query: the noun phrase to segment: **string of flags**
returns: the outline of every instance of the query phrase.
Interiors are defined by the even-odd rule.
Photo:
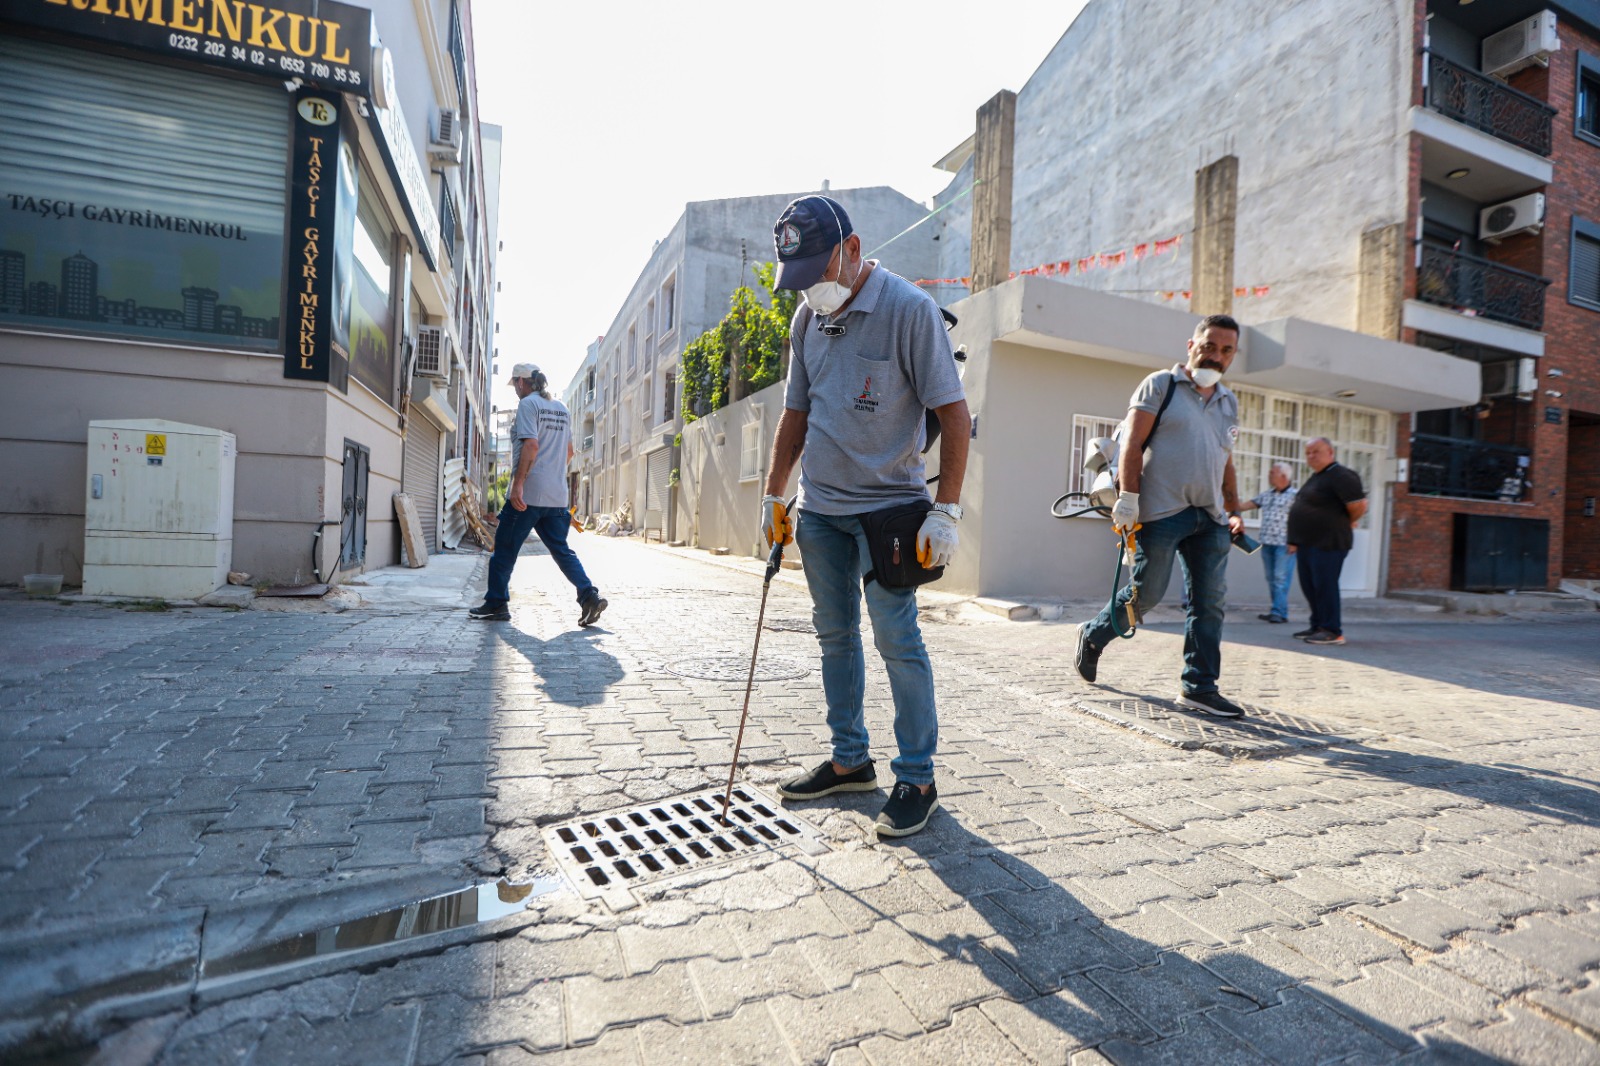
[[[1271,286],[1267,285],[1234,287],[1233,294],[1235,298],[1262,297],[1270,294]],[[1174,290],[1170,291],[1158,291],[1157,294],[1166,302],[1180,297],[1185,300],[1189,300],[1192,295],[1191,290]]]
[[[1076,272],[1082,274],[1097,269],[1115,269],[1126,265],[1130,257],[1135,261],[1141,261],[1148,257],[1164,255],[1177,249],[1182,244],[1183,234],[1178,234],[1168,238],[1136,244],[1129,249],[1046,263],[1022,270],[1010,272],[1010,277],[1031,276],[1064,277]],[[919,279],[914,284],[928,287],[958,285],[970,288],[970,277],[959,278]]]

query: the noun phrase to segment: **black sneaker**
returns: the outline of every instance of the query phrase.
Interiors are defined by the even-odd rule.
[[[874,763],[870,760],[863,766],[847,774],[841,775],[834,771],[832,761],[828,759],[811,771],[793,778],[780,784],[777,789],[779,795],[787,799],[808,800],[819,798],[836,792],[855,791],[874,791],[877,787]]]
[[[930,784],[927,792],[923,793],[918,786],[898,780],[888,801],[876,820],[874,828],[880,836],[901,837],[911,835],[924,828],[933,812],[938,808],[937,790],[935,785]]]
[[[579,622],[580,627],[586,627],[594,624],[608,605],[608,600],[597,596],[582,604]]]
[[[1299,631],[1292,634],[1293,638],[1302,639],[1311,636],[1321,631],[1317,628],[1314,627]]]
[[[1342,645],[1346,642],[1343,636],[1327,630],[1320,630],[1302,639],[1307,643],[1315,645]]]
[[[1257,616],[1259,620],[1274,624],[1281,624],[1289,621],[1285,618],[1268,613],[1264,613]]]
[[[469,610],[468,613],[470,618],[487,621],[509,621],[511,617],[507,604],[486,602]]]
[[[1182,706],[1201,711],[1212,716],[1222,718],[1241,718],[1244,714],[1243,709],[1222,696],[1218,691],[1208,693],[1185,693],[1180,695],[1177,702]]]
[[[1097,675],[1097,666],[1101,651],[1090,644],[1087,638],[1088,625],[1083,623],[1080,627],[1074,661],[1075,669],[1085,681],[1093,683]]]

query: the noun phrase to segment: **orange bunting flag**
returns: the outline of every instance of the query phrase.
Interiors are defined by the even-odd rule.
[[[1149,245],[1145,243],[1141,243],[1134,246],[1133,253],[1135,260],[1142,260],[1148,254]]]
[[[1120,267],[1126,262],[1127,256],[1127,252],[1124,250],[1105,257],[1111,266]]]
[[[1095,257],[1091,256],[1090,257],[1078,258],[1077,265],[1079,273],[1087,273],[1095,264]]]
[[[1246,287],[1236,287],[1234,290],[1234,296],[1237,298],[1243,298],[1249,294],[1249,289]]]
[[[1270,286],[1254,286],[1251,291],[1252,295],[1257,297],[1266,296],[1270,290]]]
[[[1185,290],[1181,292],[1182,297],[1187,300],[1191,299],[1192,294],[1190,290]]]
[[[1072,265],[1072,260],[1064,260],[1057,264],[1059,273],[1063,275],[1068,275],[1071,273]]]

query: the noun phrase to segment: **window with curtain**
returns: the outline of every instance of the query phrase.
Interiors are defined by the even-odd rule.
[[[137,337],[212,347],[281,351],[286,177],[290,110],[281,88],[9,36],[0,38],[0,112],[6,116],[5,148],[0,153],[0,325]]]

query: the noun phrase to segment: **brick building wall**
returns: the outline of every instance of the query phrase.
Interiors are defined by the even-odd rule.
[[[1559,22],[1562,48],[1551,56],[1549,68],[1531,67],[1510,79],[1515,88],[1546,101],[1558,111],[1553,121],[1553,180],[1546,188],[1546,224],[1542,233],[1506,239],[1488,253],[1492,259],[1553,279],[1546,296],[1545,319],[1546,347],[1531,402],[1501,398],[1489,415],[1493,421],[1517,419],[1515,439],[1531,447],[1531,487],[1524,501],[1516,504],[1415,496],[1396,485],[1387,580],[1388,588],[1443,588],[1449,584],[1454,515],[1470,514],[1547,520],[1551,524],[1546,587],[1554,588],[1563,576],[1600,576],[1600,518],[1590,519],[1597,531],[1566,533],[1569,516],[1581,509],[1582,483],[1594,488],[1593,470],[1600,461],[1600,436],[1582,425],[1571,441],[1574,470],[1567,469],[1573,413],[1600,416],[1600,312],[1569,303],[1566,290],[1571,221],[1575,214],[1600,225],[1600,146],[1574,135],[1574,113],[1579,51],[1600,57],[1600,39],[1567,22]],[[1420,140],[1413,136],[1410,217],[1413,228],[1420,211],[1416,190],[1420,187]],[[1400,418],[1397,454],[1409,457],[1410,418]],[[1408,263],[1407,294],[1415,295],[1415,273]],[[1547,408],[1559,413],[1560,423],[1546,421]],[[1421,103],[1420,82],[1414,88],[1416,102]],[[1561,377],[1546,376],[1551,368],[1561,370]],[[1520,403],[1524,410],[1511,412],[1508,405]]]

